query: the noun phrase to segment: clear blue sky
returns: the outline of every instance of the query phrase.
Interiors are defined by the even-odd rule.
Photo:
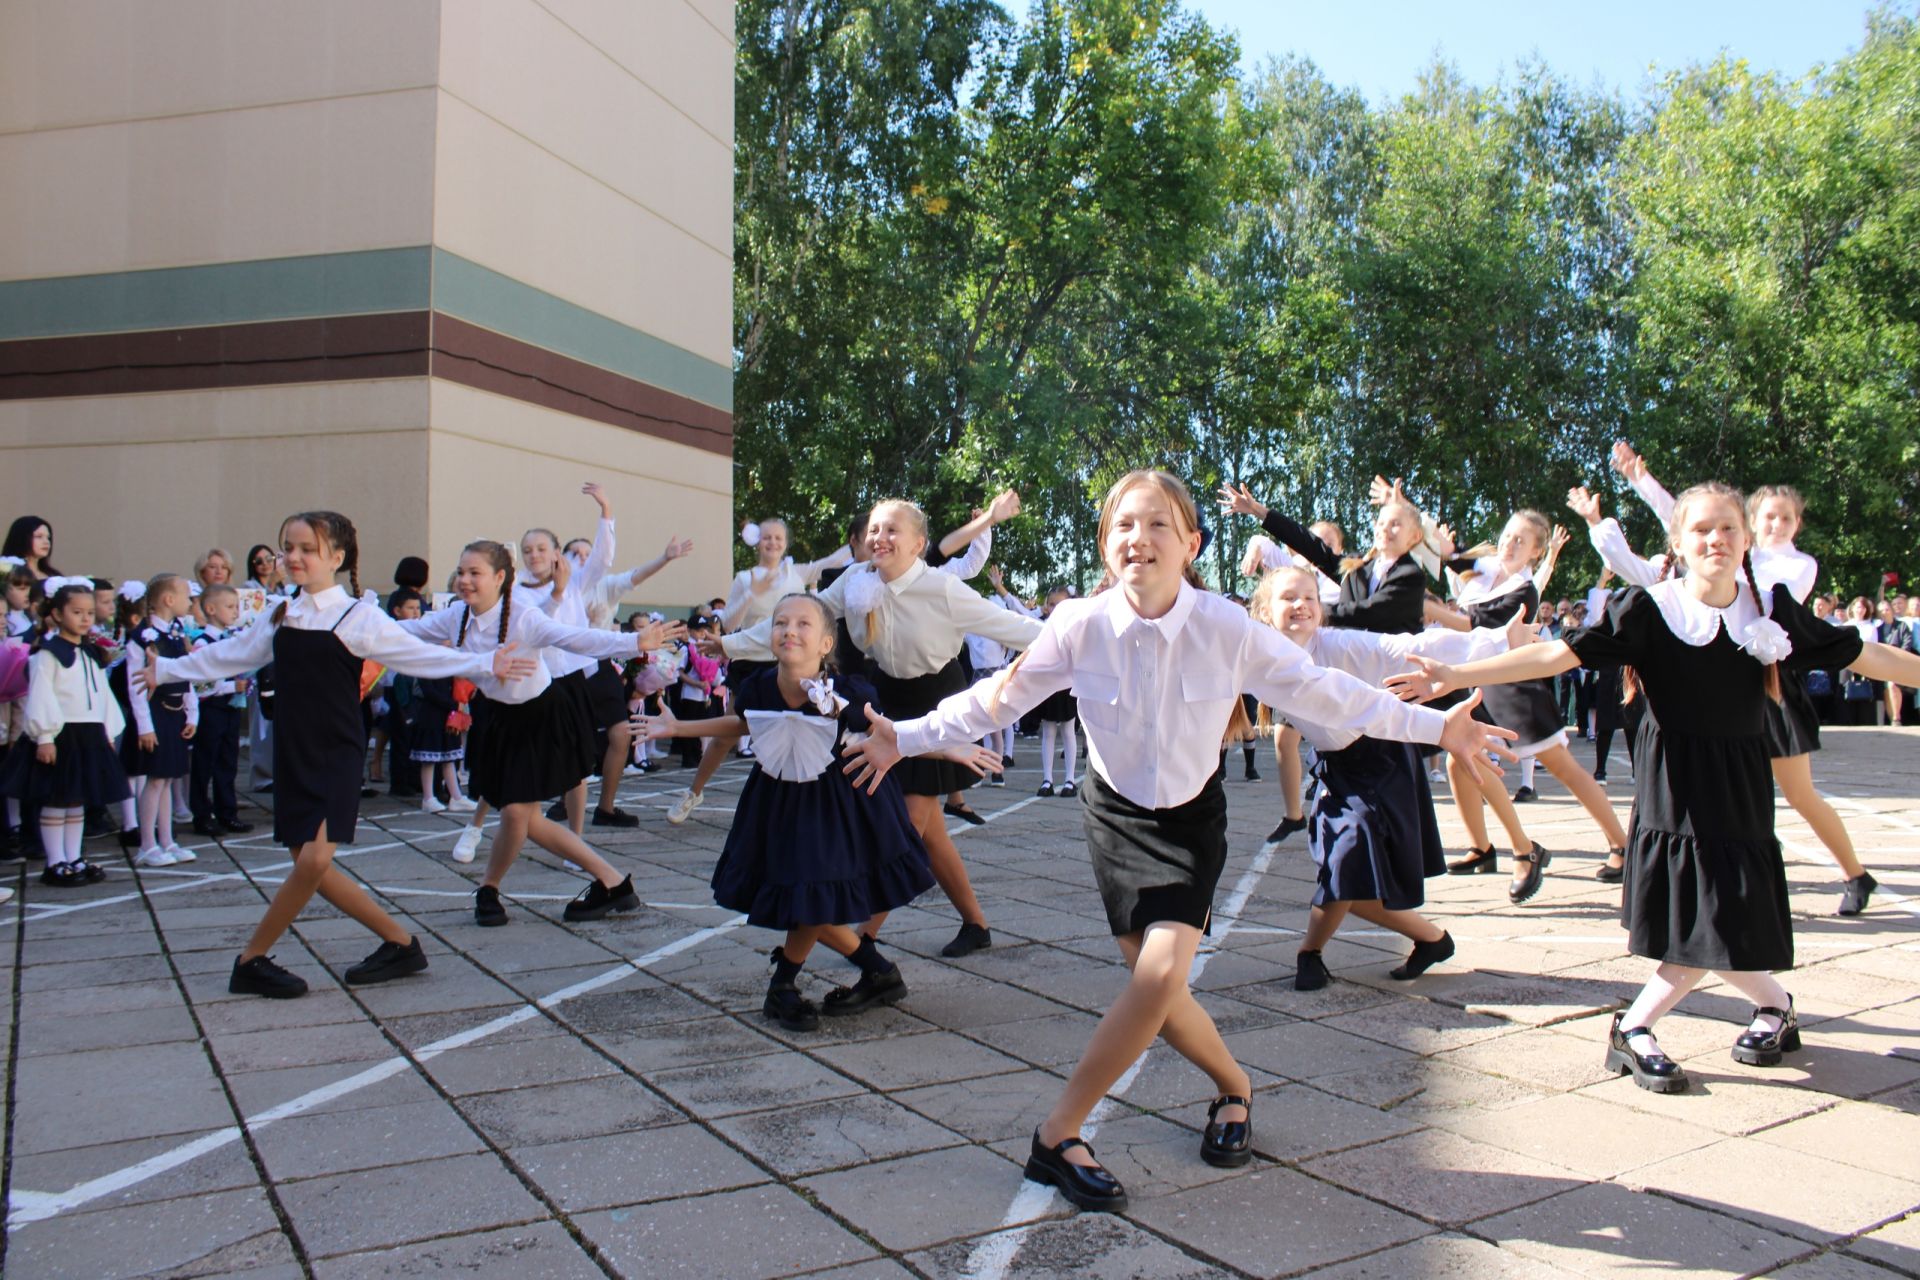
[[[1606,3],[1537,0],[1184,0],[1216,26],[1238,31],[1244,68],[1252,70],[1269,56],[1291,53],[1312,58],[1336,85],[1357,87],[1377,106],[1408,92],[1436,52],[1457,65],[1470,83],[1487,84],[1533,54],[1581,88],[1602,84],[1636,98],[1651,83],[1649,66],[1665,71],[1713,59],[1723,49],[1757,67],[1796,77],[1817,63],[1833,61],[1860,44],[1869,5],[1848,0],[1616,0]]]

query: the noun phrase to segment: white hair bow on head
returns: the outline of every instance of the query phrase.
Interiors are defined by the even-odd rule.
[[[45,596],[50,597],[63,588],[70,587],[93,591],[93,583],[91,578],[79,576],[52,577],[43,582],[42,587]]]
[[[761,526],[755,522],[747,522],[742,526],[740,537],[743,544],[750,548],[757,548],[761,538]]]
[[[146,586],[144,582],[139,580],[127,580],[119,589],[118,594],[121,598],[130,602],[137,602],[143,600],[146,593]]]
[[[15,568],[22,567],[25,563],[23,558],[15,556],[0,556],[0,568],[9,571]]]

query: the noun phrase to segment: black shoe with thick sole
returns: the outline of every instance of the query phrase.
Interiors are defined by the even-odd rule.
[[[954,939],[943,948],[941,954],[947,958],[960,958],[991,947],[992,943],[990,931],[987,927],[970,923],[963,923]]]
[[[77,864],[71,863],[49,865],[43,868],[39,878],[44,886],[55,888],[80,888],[87,882]]]
[[[236,958],[229,983],[229,993],[255,995],[276,999],[298,998],[308,991],[307,981],[276,964],[272,957],[263,955],[249,961]]]
[[[1443,931],[1443,938],[1430,942],[1415,942],[1407,959],[1402,965],[1389,971],[1389,977],[1395,980],[1405,981],[1417,978],[1434,965],[1449,959],[1455,954],[1455,944],[1449,933]]]
[[[1773,1066],[1779,1064],[1784,1053],[1799,1051],[1802,1046],[1797,1020],[1790,996],[1788,1008],[1762,1007],[1755,1008],[1754,1017],[1767,1016],[1778,1019],[1781,1024],[1778,1030],[1769,1034],[1748,1029],[1738,1037],[1732,1049],[1732,1057],[1743,1064],[1757,1066]]]
[[[1537,894],[1543,882],[1544,872],[1551,860],[1551,854],[1535,841],[1529,854],[1514,854],[1514,861],[1526,864],[1527,868],[1524,878],[1517,884],[1510,884],[1508,890],[1510,901],[1516,905],[1524,903]]]
[[[763,1014],[786,1030],[800,1032],[816,1031],[819,1026],[819,1013],[814,1003],[802,996],[794,984],[776,985],[770,986],[763,1004]]]
[[[1241,1096],[1224,1095],[1217,1098],[1209,1107],[1207,1124],[1203,1134],[1201,1153],[1204,1162],[1215,1167],[1231,1168],[1245,1166],[1252,1158],[1251,1143],[1250,1098]],[[1238,1105],[1247,1109],[1247,1119],[1232,1121],[1219,1121],[1215,1118],[1219,1110],[1227,1105]]]
[[[229,817],[216,819],[216,824],[224,834],[246,834],[256,829],[253,823]]]
[[[1447,863],[1448,875],[1494,874],[1498,872],[1498,858],[1494,847],[1490,846],[1483,850],[1470,850],[1467,857]]]
[[[1332,977],[1319,950],[1303,950],[1297,953],[1295,991],[1316,991],[1326,987]]]
[[[875,1005],[893,1005],[910,993],[899,968],[896,964],[892,969],[883,973],[866,972],[850,987],[836,988],[827,994],[821,1003],[821,1012],[829,1016],[843,1016],[855,1014]]]
[[[107,878],[107,873],[105,869],[82,859],[72,864],[77,869],[84,883],[89,884],[97,883]]]
[[[628,912],[640,907],[640,903],[629,875],[611,889],[596,881],[565,907],[562,918],[570,922],[597,920],[612,912]]]
[[[552,803],[545,812],[545,817],[550,821],[565,823],[569,820],[564,799]]]
[[[1036,791],[1036,795],[1040,797],[1053,797],[1055,794],[1054,785],[1049,781],[1043,781]]]
[[[498,889],[494,886],[482,885],[476,890],[474,910],[475,923],[482,927],[497,927],[506,925],[509,919],[508,914],[501,902]]]
[[[984,825],[987,819],[968,806],[948,803],[943,805],[943,813],[948,816],[958,818],[973,825]]]
[[[1845,917],[1858,916],[1866,909],[1872,892],[1880,886],[1870,873],[1864,872],[1859,876],[1845,880],[1842,898],[1836,914]]]
[[[1262,780],[1262,776],[1255,768],[1249,767],[1245,771],[1244,780],[1248,782],[1257,782]]]
[[[403,945],[384,940],[379,947],[363,961],[347,969],[343,976],[349,985],[371,985],[422,972],[428,968],[428,962],[416,936]]]
[[[1057,794],[1063,798],[1071,798],[1077,796],[1077,786],[1075,782],[1070,781],[1063,784],[1059,789]]]
[[[1078,1165],[1066,1159],[1066,1152],[1076,1146],[1085,1148],[1091,1157],[1094,1150],[1079,1137],[1072,1137],[1053,1147],[1044,1145],[1036,1129],[1024,1177],[1034,1182],[1056,1188],[1066,1200],[1085,1211],[1122,1213],[1128,1206],[1127,1194],[1117,1179],[1103,1167]]]
[[[1534,788],[1523,785],[1516,790],[1512,797],[1513,804],[1526,803],[1535,801],[1537,796]]]
[[[1680,1065],[1660,1052],[1642,1055],[1631,1047],[1630,1038],[1646,1029],[1640,1028],[1623,1030],[1621,1026],[1622,1014],[1615,1013],[1611,1027],[1605,1066],[1619,1075],[1631,1074],[1639,1087],[1658,1093],[1683,1093],[1688,1087],[1686,1075]]]
[[[592,810],[591,824],[596,827],[623,828],[636,828],[641,824],[638,817],[623,810],[616,809],[608,810],[597,806]]]
[[[1266,843],[1275,844],[1282,842],[1295,834],[1306,831],[1308,827],[1308,820],[1304,816],[1299,818],[1284,817],[1266,838]]]

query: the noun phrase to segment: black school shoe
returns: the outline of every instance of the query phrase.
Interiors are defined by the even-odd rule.
[[[1065,1200],[1086,1211],[1121,1213],[1128,1207],[1128,1195],[1117,1179],[1101,1166],[1079,1166],[1065,1158],[1065,1152],[1075,1146],[1084,1147],[1091,1157],[1094,1150],[1079,1137],[1070,1137],[1052,1148],[1044,1145],[1036,1129],[1032,1142],[1030,1156],[1025,1167],[1025,1177],[1033,1182],[1057,1188]]]
[[[351,985],[370,985],[423,972],[429,965],[416,936],[403,945],[384,940],[377,949],[363,961],[347,969],[344,976],[346,982]]]
[[[1521,785],[1512,796],[1512,802],[1517,804],[1532,802],[1537,798],[1535,789],[1530,786]]]
[[[819,1026],[819,1010],[815,1004],[801,995],[796,985],[775,983],[769,986],[763,1005],[763,1014],[786,1030],[800,1032],[816,1031]]]
[[[1035,794],[1040,797],[1053,797],[1055,793],[1054,787],[1052,781],[1043,781]]]
[[[245,834],[255,829],[255,824],[240,820],[236,817],[226,817],[216,819],[216,824],[224,834]]]
[[[1208,1111],[1208,1122],[1204,1131],[1201,1153],[1204,1162],[1214,1167],[1232,1168],[1246,1165],[1252,1157],[1251,1145],[1250,1098],[1223,1094],[1211,1104]],[[1226,1105],[1238,1105],[1248,1109],[1247,1119],[1235,1121],[1219,1121],[1215,1119],[1219,1110]]]
[[[1306,831],[1309,824],[1304,816],[1300,818],[1284,817],[1266,838],[1266,843],[1273,844],[1281,843],[1292,835]]]
[[[57,888],[75,888],[83,886],[87,881],[79,863],[64,863],[45,866],[40,875],[40,882],[45,886]]]
[[[1057,794],[1063,798],[1071,798],[1077,796],[1077,785],[1072,781],[1068,781],[1061,786]]]
[[[545,817],[550,821],[565,823],[569,820],[564,799],[552,803],[545,812]]]
[[[1495,874],[1498,870],[1497,852],[1490,844],[1487,848],[1470,850],[1467,857],[1447,863],[1447,870],[1450,875]]]
[[[959,818],[973,825],[985,825],[986,819],[971,807],[948,803],[943,805],[943,813],[948,816]]]
[[[1544,872],[1551,860],[1551,854],[1535,841],[1529,854],[1515,854],[1513,860],[1527,864],[1526,874],[1519,884],[1509,884],[1508,893],[1510,901],[1516,905],[1526,902],[1538,892],[1543,882]]]
[[[991,947],[992,943],[990,930],[984,926],[963,922],[955,938],[941,950],[942,956],[948,958],[960,958]]]
[[[107,878],[107,873],[104,868],[83,860],[79,860],[71,864],[80,874],[84,884],[90,884],[97,883]]]
[[[1763,1033],[1748,1029],[1738,1037],[1732,1049],[1732,1057],[1743,1064],[1757,1066],[1773,1066],[1779,1064],[1784,1053],[1798,1051],[1803,1047],[1791,996],[1787,1008],[1757,1007],[1754,1012],[1754,1018],[1764,1015],[1780,1019],[1781,1027],[1773,1033]]]
[[[290,999],[305,995],[309,987],[306,981],[275,963],[271,956],[263,955],[249,961],[236,958],[229,982],[229,994],[257,995],[274,999]]]
[[[1609,860],[1596,869],[1595,878],[1602,883],[1611,884],[1623,883],[1625,852],[1624,848],[1616,847],[1609,850]],[[1621,859],[1621,865],[1613,865],[1611,859],[1617,857]]]
[[[617,809],[607,810],[597,806],[592,810],[591,825],[598,827],[623,828],[637,828],[641,822],[636,815]]]
[[[859,1013],[874,1005],[893,1005],[910,993],[897,964],[884,973],[864,973],[852,987],[836,988],[827,994],[821,1004],[821,1012],[829,1016],[845,1016]]]
[[[1400,967],[1390,970],[1388,976],[1394,980],[1405,981],[1417,978],[1434,965],[1449,959],[1455,954],[1455,944],[1449,933],[1443,931],[1443,938],[1430,942],[1415,942],[1407,959]]]
[[[1295,990],[1304,992],[1324,989],[1330,981],[1330,973],[1319,950],[1303,950],[1297,953]]]
[[[611,890],[596,880],[563,910],[563,919],[572,922],[597,920],[614,911],[626,912],[639,908],[639,901],[629,875]]]
[[[1658,1093],[1677,1093],[1686,1091],[1688,1083],[1685,1073],[1678,1063],[1659,1052],[1643,1055],[1631,1048],[1630,1037],[1645,1028],[1621,1029],[1623,1013],[1613,1015],[1605,1066],[1619,1075],[1631,1074],[1639,1087]]]
[[[1863,871],[1862,875],[1845,880],[1842,898],[1836,914],[1845,917],[1859,916],[1866,908],[1872,891],[1879,887],[1873,876]]]
[[[476,924],[482,927],[494,927],[503,926],[508,923],[508,914],[500,901],[499,891],[496,887],[483,884],[476,890],[474,912]]]

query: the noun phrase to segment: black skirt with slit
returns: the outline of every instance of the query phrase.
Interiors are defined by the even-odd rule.
[[[1097,886],[1114,936],[1138,933],[1157,922],[1183,923],[1208,931],[1213,897],[1228,854],[1224,768],[1216,771],[1196,797],[1180,805],[1158,810],[1138,805],[1116,792],[1096,770],[1088,769],[1081,793],[1084,825]]]

